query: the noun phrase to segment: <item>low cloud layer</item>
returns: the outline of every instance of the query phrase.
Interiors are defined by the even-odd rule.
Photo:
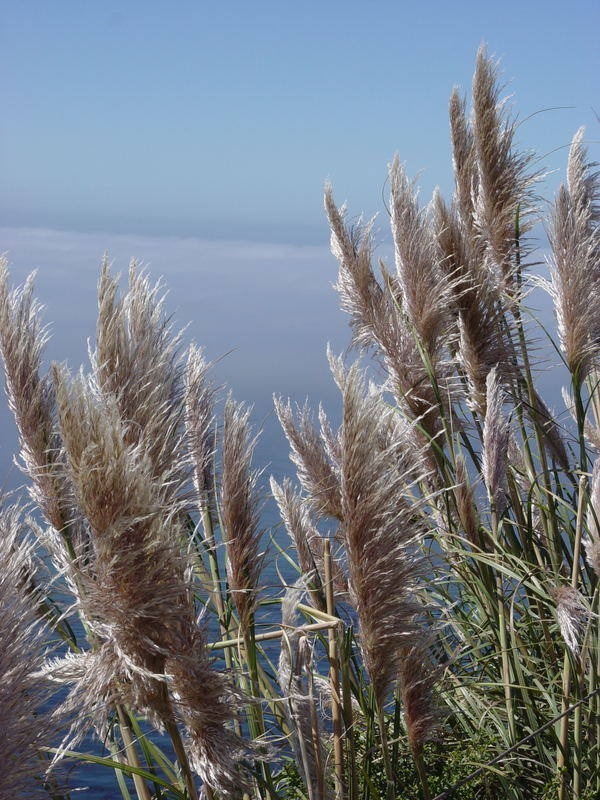
[[[214,369],[215,380],[232,388],[237,398],[255,405],[255,419],[264,425],[268,460],[285,460],[286,453],[272,417],[271,395],[275,392],[302,402],[308,397],[315,406],[321,400],[335,408],[338,395],[330,377],[324,352],[328,340],[338,352],[345,348],[349,339],[346,316],[339,310],[337,295],[332,286],[337,274],[337,263],[326,247],[167,237],[68,232],[54,230],[0,227],[0,250],[8,254],[13,284],[21,283],[29,272],[37,270],[35,294],[45,307],[44,318],[53,334],[47,349],[48,360],[68,361],[73,370],[87,363],[87,340],[94,337],[96,313],[96,288],[102,254],[107,251],[116,271],[126,274],[132,256],[149,269],[152,279],[162,278],[168,293],[167,306],[177,329],[187,325],[186,337],[205,347],[207,358],[216,362]],[[16,441],[6,403],[1,406],[0,484],[7,470]]]

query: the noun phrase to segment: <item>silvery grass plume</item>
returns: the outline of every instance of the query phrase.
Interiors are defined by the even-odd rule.
[[[283,695],[282,707],[290,730],[290,743],[303,781],[307,789],[309,800],[330,800],[331,791],[326,780],[325,769],[327,761],[325,749],[323,743],[325,736],[318,713],[312,686],[313,668],[309,642],[306,635],[296,629],[297,606],[301,601],[304,590],[302,579],[287,590],[282,603],[282,625],[285,633],[282,639],[278,666],[277,679]]]
[[[425,743],[432,740],[440,728],[441,714],[434,689],[439,677],[440,670],[432,663],[426,646],[427,642],[425,636],[423,642],[403,650],[400,661],[399,680],[402,695],[404,715],[410,748],[416,757],[420,754]]]
[[[454,279],[455,308],[458,313],[459,335],[458,361],[468,380],[468,405],[481,416],[485,415],[486,377],[491,368],[497,364],[505,382],[512,382],[517,375],[510,354],[510,317],[506,315],[510,298],[514,298],[517,287],[514,278],[525,252],[522,235],[529,230],[535,203],[533,187],[541,175],[528,172],[533,156],[516,152],[514,145],[516,122],[509,119],[505,101],[501,101],[496,68],[483,47],[479,49],[473,87],[473,110],[471,120],[467,119],[465,102],[456,87],[452,92],[449,109],[455,183],[453,203],[448,209],[439,196],[435,201],[435,224],[439,246],[445,256],[443,263]]]
[[[410,328],[402,311],[402,297],[398,280],[384,271],[384,287],[380,285],[373,272],[371,264],[371,224],[363,226],[359,223],[353,230],[345,224],[345,208],[338,209],[334,203],[331,186],[327,186],[325,192],[325,206],[331,229],[331,249],[339,264],[339,273],[336,288],[340,294],[342,308],[350,314],[353,333],[353,342],[363,350],[374,348],[382,358],[390,380],[390,385],[399,405],[414,419],[422,419],[433,436],[437,431],[438,414],[432,414],[431,409],[436,407],[437,399],[416,344],[414,333]]]
[[[587,160],[587,151],[583,144],[584,129],[580,128],[573,139],[569,153],[567,173],[568,179],[567,185],[561,185],[554,206],[550,232],[552,255],[550,266],[551,282],[539,280],[552,297],[557,318],[559,339],[569,371],[577,376],[580,382],[584,380],[598,356],[598,340],[600,325],[597,309],[600,296],[600,232],[598,206],[600,202],[600,176],[593,168],[595,164]]]
[[[99,284],[99,309],[96,338],[96,350],[91,356],[96,381],[102,393],[115,395],[122,419],[128,422],[127,433],[129,443],[143,442],[153,464],[156,476],[181,464],[182,428],[184,413],[182,371],[179,356],[181,334],[175,335],[164,311],[164,298],[160,282],[152,287],[146,274],[139,271],[135,260],[130,263],[128,290],[123,298],[118,298],[118,277],[111,275],[109,262],[105,257],[102,266]]]
[[[468,541],[471,545],[476,547],[480,546],[479,528],[480,523],[473,486],[470,483],[468,472],[465,460],[462,454],[458,454],[455,460],[456,485],[454,491],[457,511],[459,519]]]
[[[75,726],[88,714],[98,729],[102,731],[108,707],[118,701],[147,716],[158,729],[180,718],[186,726],[191,759],[205,783],[228,797],[235,795],[242,779],[238,764],[245,747],[226,725],[236,715],[237,699],[224,678],[211,669],[203,633],[196,620],[186,552],[182,552],[181,503],[174,500],[179,494],[180,471],[178,464],[159,476],[144,442],[134,443],[122,418],[118,398],[111,394],[99,395],[92,380],[82,375],[72,381],[63,367],[54,367],[60,426],[78,504],[89,523],[93,541],[93,574],[79,602],[98,643],[93,652],[50,667],[52,677],[76,682],[65,707],[80,714]]]
[[[597,455],[600,451],[600,429],[594,425],[589,416],[585,416],[583,429],[585,437],[589,445]],[[561,389],[561,393],[565,409],[577,425],[577,415],[576,404],[573,396],[564,385]]]
[[[298,564],[315,607],[325,611],[325,598],[322,590],[324,581],[324,538],[317,529],[311,515],[309,502],[300,494],[294,491],[291,481],[285,477],[281,486],[271,476],[270,483],[271,491],[279,509],[280,516],[293,543],[298,556]],[[347,594],[347,581],[338,559],[332,559],[332,564],[334,591],[339,597],[345,599]]]
[[[474,235],[474,205],[478,187],[478,178],[476,154],[473,130],[466,113],[466,98],[460,96],[459,88],[455,86],[452,91],[449,103],[449,115],[455,188],[454,196],[457,215],[465,229],[466,238],[473,243],[480,241]]]
[[[298,558],[298,563],[315,607],[325,611],[322,592],[323,581],[322,566],[323,551],[322,538],[311,517],[307,503],[302,496],[294,491],[291,481],[286,477],[281,486],[271,476],[270,485],[272,494],[277,504],[281,518],[294,545]]]
[[[339,436],[333,430],[322,405],[320,403],[318,416],[320,425],[320,434],[329,459],[335,469],[339,474],[341,454]]]
[[[440,362],[441,351],[449,322],[450,283],[440,264],[439,252],[430,222],[428,210],[419,207],[414,183],[409,180],[397,156],[389,169],[391,192],[390,204],[391,210],[391,225],[394,243],[395,260],[401,305],[411,327],[417,336],[427,355],[436,378],[441,381]]]
[[[398,411],[387,407],[376,392],[366,393],[365,378],[355,364],[347,372],[341,361],[330,355],[331,369],[343,395],[343,420],[340,432],[342,517],[341,530],[347,553],[350,597],[359,617],[361,647],[378,706],[382,710],[388,689],[397,676],[402,648],[418,642],[420,633],[415,616],[421,609],[414,599],[422,565],[416,551],[422,531],[417,520],[419,508],[425,502],[414,497],[408,503],[404,493],[421,475],[414,475],[413,444],[407,447],[406,429],[399,421]]]
[[[259,527],[261,506],[257,491],[258,472],[251,470],[252,456],[258,438],[251,436],[249,424],[250,409],[242,404],[237,404],[230,395],[226,401],[224,412],[221,493],[221,512],[227,555],[227,569],[230,589],[239,615],[241,630],[249,630],[254,614],[263,555],[260,551],[260,543],[262,532]]]
[[[216,390],[207,375],[209,367],[198,347],[192,345],[189,350],[185,379],[185,423],[187,435],[186,440],[193,467],[193,477],[198,503],[201,508],[207,504],[209,494],[213,491],[215,446],[215,414],[214,409]]]
[[[596,459],[594,463],[591,486],[590,501],[587,518],[588,530],[588,534],[583,541],[588,562],[598,577],[600,577],[600,459]]]
[[[557,604],[557,617],[561,634],[565,642],[573,654],[578,658],[580,654],[580,640],[583,627],[590,617],[595,616],[585,604],[581,594],[575,587],[564,585],[555,587],[550,591]]]
[[[556,414],[551,411],[540,394],[534,388],[533,395],[533,409],[527,409],[531,417],[531,410],[539,422],[546,446],[552,458],[558,464],[567,472],[570,470],[570,463],[560,426],[556,420]]]
[[[0,800],[13,800],[17,798],[36,800],[49,797],[43,786],[44,758],[39,748],[52,746],[52,734],[57,732],[51,724],[47,708],[51,695],[47,684],[34,674],[42,666],[45,654],[44,642],[48,633],[41,624],[39,604],[42,596],[32,586],[34,554],[32,543],[23,538],[22,525],[17,508],[3,508],[0,512],[0,560],[2,567],[0,574],[0,716],[3,728],[0,740]]]
[[[224,800],[238,800],[248,788],[251,781],[248,764],[259,755],[253,746],[236,735],[229,725],[239,716],[244,699],[222,673],[214,669],[211,656],[207,648],[205,632],[189,618],[181,628],[172,653],[166,662],[166,669],[173,692],[175,712],[184,724],[186,733],[186,747],[192,767],[200,776],[206,786],[216,790]]]
[[[541,175],[529,173],[534,154],[517,152],[514,146],[517,123],[509,118],[506,107],[506,100],[501,100],[496,66],[486,53],[486,48],[482,45],[478,52],[472,90],[473,100],[472,131],[477,173],[473,214],[476,231],[485,243],[485,250],[489,268],[497,272],[498,280],[508,289],[514,291],[516,270],[519,266],[519,257],[515,235],[517,214],[520,234],[526,233],[531,224],[530,220],[535,204],[533,187]]]
[[[509,378],[512,372],[501,325],[505,309],[502,297],[489,271],[485,269],[478,246],[480,239],[468,230],[453,206],[449,208],[437,192],[434,197],[433,221],[442,269],[447,273],[452,295],[450,308],[455,320],[456,360],[467,381],[466,404],[481,417],[485,417],[486,399],[486,377],[494,365],[501,364]]]
[[[0,262],[0,346],[3,360],[9,406],[14,415],[19,433],[22,469],[32,482],[30,494],[48,521],[57,531],[61,531],[69,518],[67,492],[62,476],[60,442],[54,430],[55,401],[51,381],[40,373],[43,352],[48,336],[40,322],[40,305],[33,300],[33,275],[30,275],[23,287],[10,292],[8,284],[8,261],[2,256]]]
[[[483,476],[490,500],[494,507],[497,514],[501,516],[506,507],[506,472],[508,464],[507,458],[510,435],[510,423],[503,413],[504,394],[496,367],[489,372],[487,379],[487,408],[483,430],[482,469]]]
[[[178,552],[175,525],[176,512],[167,496],[174,477],[167,473],[159,478],[154,475],[154,466],[143,446],[128,442],[128,430],[122,421],[117,400],[112,395],[98,396],[90,380],[82,375],[72,381],[65,368],[54,365],[54,372],[60,427],[67,456],[68,467],[81,513],[89,523],[93,544],[93,571],[79,600],[84,615],[101,646],[93,656],[94,666],[83,679],[92,683],[99,679],[103,685],[103,691],[89,692],[89,697],[110,695],[114,699],[117,685],[124,694],[120,699],[148,712],[157,726],[169,711],[163,692],[164,665],[170,633],[177,625],[171,614],[186,596],[182,578],[184,565]]]
[[[298,422],[296,423],[290,400],[285,405],[281,398],[275,397],[274,402],[278,417],[290,446],[290,458],[297,468],[298,478],[312,506],[318,514],[340,520],[341,514],[339,463],[337,456],[338,447],[325,416],[321,412],[321,435],[314,427],[311,413],[307,405],[301,408],[297,407]]]

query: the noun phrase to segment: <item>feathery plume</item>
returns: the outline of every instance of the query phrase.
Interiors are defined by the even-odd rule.
[[[153,465],[143,446],[128,443],[128,432],[121,419],[117,399],[112,395],[97,397],[89,380],[82,376],[70,382],[65,369],[55,365],[54,372],[60,427],[78,504],[89,523],[93,539],[94,574],[80,599],[84,613],[99,641],[109,643],[102,651],[107,658],[114,658],[114,676],[125,677],[133,697],[128,701],[154,715],[156,725],[168,712],[161,681],[164,674],[165,644],[178,621],[171,616],[181,605],[184,564],[177,547],[176,515],[178,510],[169,497],[173,476],[167,473],[155,478]]]
[[[539,421],[541,430],[548,450],[553,458],[565,471],[569,471],[570,467],[569,458],[566,449],[564,441],[554,415],[550,410],[539,393],[534,388],[533,395],[533,401],[534,405],[533,409],[528,409],[529,417],[535,416]]]
[[[432,662],[426,648],[423,643],[404,649],[400,661],[399,678],[403,702],[403,709],[407,729],[409,745],[416,756],[421,752],[424,744],[435,736],[439,727],[440,717],[440,711],[437,705],[434,693],[434,688],[439,676],[439,671]]]
[[[258,474],[250,468],[257,437],[251,438],[249,426],[250,409],[241,404],[236,404],[230,394],[226,402],[224,412],[222,482],[221,504],[224,535],[227,552],[227,565],[229,584],[240,619],[240,625],[243,630],[249,629],[254,612],[263,556],[259,551],[262,532],[259,528],[260,508],[256,487]]]
[[[166,661],[165,668],[173,687],[175,711],[185,726],[187,747],[193,769],[200,775],[205,785],[217,791],[224,800],[237,800],[243,792],[248,790],[250,778],[245,762],[258,756],[255,749],[232,731],[229,724],[239,715],[243,699],[222,673],[214,669],[206,644],[205,632],[189,618]]]
[[[365,226],[358,224],[352,231],[347,228],[344,219],[345,208],[338,210],[333,199],[332,190],[328,184],[325,193],[325,205],[331,229],[331,249],[339,264],[339,274],[336,286],[341,298],[342,308],[350,314],[354,343],[364,350],[373,346],[382,358],[390,379],[390,386],[399,404],[414,419],[418,419],[433,437],[439,430],[437,415],[430,412],[437,407],[437,398],[426,371],[414,337],[402,312],[402,298],[398,279],[388,274],[382,266],[385,287],[380,286],[373,273],[371,262],[370,224]]]
[[[458,87],[453,87],[449,105],[449,112],[455,183],[455,198],[461,221],[468,234],[473,234],[474,218],[474,200],[477,194],[478,184],[478,177],[473,132],[466,115],[466,99],[460,97]]]
[[[5,508],[0,511],[0,642],[0,714],[3,726],[3,733],[0,739],[0,800],[12,800],[17,797],[29,800],[41,800],[48,797],[43,785],[44,762],[39,758],[39,748],[52,745],[53,726],[47,708],[51,695],[48,684],[34,673],[42,667],[44,655],[44,639],[47,633],[39,620],[39,597],[35,589],[31,588],[32,566],[34,555],[32,543],[24,539],[18,511],[14,508]]]
[[[60,426],[78,502],[88,521],[93,536],[94,574],[82,599],[84,613],[101,645],[80,662],[79,676],[68,705],[73,710],[77,702],[97,719],[105,718],[106,707],[118,700],[147,715],[158,729],[180,717],[186,727],[193,764],[206,784],[221,791],[225,797],[235,796],[232,787],[240,785],[239,759],[248,750],[226,725],[236,713],[235,695],[222,675],[211,670],[204,635],[196,622],[193,606],[193,589],[187,577],[188,554],[181,552],[180,505],[175,501],[179,472],[177,466],[159,476],[143,441],[132,443],[115,394],[97,395],[93,382],[82,376],[70,382],[64,368],[54,367]],[[175,707],[169,696],[169,688],[174,692]]]
[[[286,633],[282,640],[278,666],[277,679],[284,697],[283,709],[290,729],[290,743],[302,778],[307,788],[309,800],[330,800],[332,793],[325,779],[324,769],[326,762],[326,754],[323,746],[324,732],[321,728],[314,697],[308,684],[312,677],[312,657],[306,636],[295,628],[298,604],[302,599],[303,587],[298,583],[286,591],[282,604],[282,625]],[[314,724],[315,719],[318,727],[316,731]]]
[[[445,275],[440,266],[436,243],[429,221],[427,211],[419,208],[414,184],[409,181],[397,156],[389,169],[391,192],[391,224],[394,243],[396,267],[402,308],[431,361],[434,369],[438,367],[439,352],[443,336],[448,324],[448,305],[450,297],[450,288]]]
[[[487,409],[484,422],[483,437],[482,472],[488,493],[498,515],[501,516],[506,506],[505,490],[506,483],[507,456],[510,434],[510,425],[502,410],[504,399],[497,368],[493,368],[487,376]]]
[[[580,653],[580,641],[582,628],[590,616],[594,616],[586,606],[579,591],[571,586],[564,585],[555,587],[550,591],[557,603],[557,617],[561,633],[565,642],[573,654],[578,658]]]
[[[273,496],[278,506],[281,518],[298,554],[298,562],[311,596],[314,606],[324,611],[324,596],[321,590],[324,578],[323,547],[324,539],[316,528],[310,513],[310,505],[302,495],[295,492],[289,479],[285,478],[281,486],[271,476],[270,483]],[[339,598],[346,598],[348,589],[345,575],[338,559],[332,559],[332,565],[334,589]]]
[[[324,409],[320,404],[318,415],[320,426],[320,433],[328,458],[335,468],[339,473],[340,459],[341,458],[339,436],[333,430]]]
[[[499,363],[508,379],[512,372],[501,324],[504,317],[505,304],[491,273],[485,268],[478,237],[469,230],[459,216],[454,206],[448,208],[438,191],[433,198],[433,224],[440,254],[440,262],[448,278],[452,296],[452,307],[456,319],[458,339],[457,360],[468,381],[467,405],[483,417],[485,412],[486,377],[492,367]]]
[[[40,322],[40,305],[33,300],[33,274],[29,276],[24,286],[11,292],[8,285],[8,261],[0,256],[0,345],[4,366],[9,407],[13,413],[19,430],[22,468],[32,482],[30,494],[48,521],[58,531],[62,530],[69,516],[65,512],[65,487],[61,479],[60,454],[60,442],[54,430],[54,395],[51,382],[40,374],[43,351],[48,337]]]
[[[182,393],[182,372],[179,360],[181,334],[174,335],[169,320],[164,315],[164,298],[160,282],[152,287],[145,272],[139,272],[135,260],[130,263],[128,291],[123,298],[118,298],[118,277],[111,275],[109,261],[105,258],[102,265],[99,286],[99,310],[96,339],[96,350],[91,356],[96,381],[101,392],[116,396],[122,419],[128,422],[127,433],[129,443],[143,442],[158,475],[177,466],[182,467],[181,444],[184,409]]]
[[[334,203],[332,186],[326,184],[324,202],[331,230],[331,250],[340,265],[337,288],[341,297],[342,308],[350,314],[354,343],[362,347],[367,347],[378,344],[382,336],[381,323],[386,300],[383,290],[374,275],[371,264],[371,237],[372,221],[364,225],[360,219],[352,229],[345,225],[345,205],[338,209]]]
[[[528,219],[533,209],[534,199],[531,186],[539,179],[539,175],[528,173],[533,154],[515,152],[514,145],[516,124],[508,118],[505,101],[500,101],[500,90],[497,80],[497,68],[487,54],[485,47],[481,46],[478,52],[473,85],[473,120],[472,127],[477,169],[477,191],[474,212],[475,226],[484,243],[490,268],[497,271],[499,278],[507,288],[513,288],[514,276],[518,263],[515,239],[515,226],[518,213],[520,234],[526,232],[530,225]]]
[[[215,445],[215,421],[214,408],[216,389],[207,377],[209,366],[204,359],[202,351],[193,344],[189,350],[185,381],[185,421],[187,436],[187,443],[193,466],[193,477],[199,505],[203,507],[207,501],[207,494],[211,492],[213,484]]]
[[[350,596],[359,618],[361,646],[378,705],[382,708],[388,688],[397,675],[401,648],[417,642],[418,632],[415,617],[419,609],[413,598],[420,568],[414,546],[420,532],[416,518],[415,501],[410,507],[402,498],[411,479],[401,467],[407,456],[402,452],[405,440],[392,444],[386,429],[394,429],[397,412],[386,408],[375,393],[366,394],[365,379],[355,365],[346,372],[341,361],[331,357],[331,367],[343,396],[343,423],[340,431],[342,508],[341,530],[346,547],[348,565]],[[387,447],[381,448],[381,442],[388,442]]]
[[[455,459],[456,479],[456,484],[454,491],[458,516],[467,538],[470,543],[475,546],[479,546],[480,542],[479,537],[479,521],[476,506],[473,488],[470,484],[467,468],[463,457],[460,453]]]
[[[598,257],[600,253],[600,227],[598,223],[598,207],[600,195],[600,180],[597,172],[593,172],[594,163],[588,162],[582,140],[584,129],[580,129],[575,136],[570,149],[568,163],[568,185],[561,185],[554,206],[550,236],[552,248],[551,281],[538,280],[553,299],[558,326],[559,339],[569,370],[583,382],[597,356],[600,326],[597,310],[600,293],[600,271],[598,267]]]
[[[576,133],[572,141],[567,166],[567,181],[568,189],[575,212],[590,231],[600,222],[600,170],[593,169],[599,166],[597,162],[588,161],[587,149],[583,143],[583,139],[585,132],[585,127],[581,127]]]
[[[596,459],[594,463],[591,483],[590,502],[587,515],[588,535],[584,538],[583,542],[588,562],[598,577],[600,577],[600,459]]]
[[[316,608],[323,608],[323,598],[319,591],[322,586],[322,564],[323,552],[322,539],[311,518],[306,502],[301,495],[295,493],[290,480],[286,477],[281,486],[271,476],[270,483],[271,491],[276,502],[283,522],[297,552],[299,565],[306,584],[315,587],[309,591]]]
[[[290,458],[297,468],[298,478],[312,505],[319,514],[339,519],[341,512],[340,506],[339,465],[330,456],[331,449],[336,447],[332,439],[328,435],[328,427],[323,428],[324,436],[320,435],[313,425],[311,413],[307,405],[297,408],[298,424],[295,423],[293,410],[290,401],[286,404],[276,396],[274,402],[278,417],[291,448]],[[329,437],[330,446],[325,445]]]

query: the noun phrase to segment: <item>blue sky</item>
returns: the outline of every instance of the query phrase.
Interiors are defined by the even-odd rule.
[[[543,191],[549,198],[562,178],[569,140],[580,125],[586,123],[591,153],[600,161],[600,126],[593,109],[600,112],[600,4],[596,2],[372,2],[185,0],[0,0],[0,23],[2,122],[0,129],[0,251],[8,251],[14,282],[20,282],[31,269],[39,269],[36,290],[52,332],[47,359],[67,360],[75,370],[87,358],[87,338],[94,338],[95,291],[101,255],[107,248],[118,270],[126,271],[128,258],[135,255],[169,286],[168,310],[216,363],[214,378],[255,406],[255,420],[266,428],[260,463],[284,463],[285,446],[272,415],[272,393],[323,403],[335,414],[339,403],[324,357],[327,341],[340,353],[350,337],[332,285],[337,272],[322,206],[323,183],[330,178],[338,201],[348,200],[351,215],[381,213],[376,229],[385,241],[387,224],[383,203],[387,166],[396,152],[420,181],[424,202],[438,183],[447,195],[452,187],[446,103],[455,82],[468,91],[480,41],[502,60],[502,75],[521,120],[520,144],[541,154],[540,167],[552,172]],[[8,465],[17,442],[6,407],[0,414],[0,483],[14,484]],[[570,108],[535,113],[556,105]],[[388,254],[384,241],[375,255]]]
[[[596,2],[392,2],[255,0],[251,2],[164,0],[3,0],[1,14],[3,123],[0,142],[3,188],[0,212],[4,224],[119,233],[162,234],[285,242],[301,244],[327,241],[321,199],[324,179],[331,179],[339,199],[348,199],[354,212],[380,210],[387,164],[397,150],[412,175],[421,171],[424,198],[438,182],[446,192],[450,185],[447,102],[453,83],[469,88],[477,46],[483,39],[502,60],[502,73],[521,118],[552,106],[573,106],[535,116],[522,125],[521,144],[544,154],[566,145],[579,125],[588,124],[589,139],[600,139],[600,128],[591,107],[599,111],[600,5]],[[562,168],[565,152],[561,151],[545,158],[547,169]]]

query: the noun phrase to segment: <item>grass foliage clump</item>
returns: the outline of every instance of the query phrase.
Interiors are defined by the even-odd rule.
[[[262,476],[252,464],[256,441],[248,408],[229,397],[223,407],[200,349],[184,347],[165,314],[161,289],[132,263],[124,295],[107,261],[101,269],[96,343],[89,372],[72,375],[63,364],[41,374],[46,336],[29,282],[11,291],[5,260],[0,275],[0,341],[9,404],[20,432],[20,466],[27,477],[34,513],[6,507],[0,515],[1,711],[5,726],[0,797],[69,797],[64,767],[75,760],[112,769],[123,799],[379,800],[600,797],[600,401],[597,388],[600,365],[600,178],[577,131],[568,155],[567,178],[545,219],[551,247],[548,278],[533,274],[531,230],[541,215],[534,158],[516,149],[516,123],[500,96],[495,65],[482,48],[477,59],[471,110],[456,89],[449,100],[455,187],[450,201],[437,193],[425,208],[398,158],[389,166],[390,218],[395,264],[372,265],[372,224],[349,222],[327,186],[325,199],[342,308],[349,314],[354,348],[373,359],[368,369],[328,354],[341,397],[341,424],[336,431],[324,413],[275,399],[299,482],[270,479],[289,544],[262,529]],[[551,294],[558,324],[557,349],[569,384],[564,391],[565,412],[553,413],[538,393],[539,341],[547,336],[527,306],[531,290],[541,287]],[[279,556],[281,590],[265,592],[265,549]],[[102,756],[88,753],[91,735],[103,743]]]

